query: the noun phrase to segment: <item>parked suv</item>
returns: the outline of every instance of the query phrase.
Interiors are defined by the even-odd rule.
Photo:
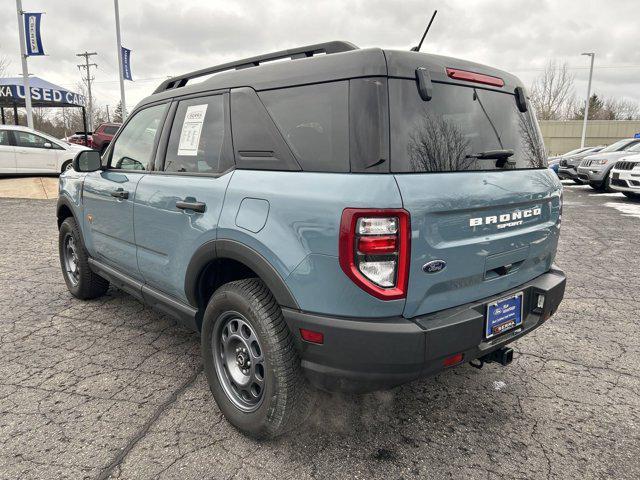
[[[640,154],[626,156],[616,162],[611,172],[611,188],[616,191],[622,192],[627,197],[634,200],[640,200]]]
[[[559,234],[562,201],[560,181],[546,166],[546,156],[539,129],[521,82],[510,74],[470,62],[423,53],[358,48],[347,42],[330,42],[242,60],[169,79],[135,108],[102,157],[95,151],[76,156],[74,169],[61,177],[58,211],[60,261],[68,289],[79,299],[95,298],[105,293],[110,283],[200,332],[203,363],[210,387],[223,414],[240,430],[256,437],[276,436],[297,424],[312,406],[309,384],[326,389],[364,391],[390,387],[470,361],[510,363],[513,352],[506,345],[545,323],[556,310],[564,294],[565,275],[553,265]],[[190,80],[203,76],[211,77],[191,86]]]
[[[584,157],[577,170],[578,175],[578,179],[589,184],[594,189],[602,191],[610,191],[610,172],[615,162],[625,156],[640,153],[640,138],[627,138],[614,143],[603,149],[596,154]]]
[[[96,150],[103,154],[121,125],[120,123],[101,123],[93,133],[92,138],[92,147]]]
[[[562,179],[570,179],[574,181],[574,183],[580,184],[584,183],[578,178],[577,169],[583,159],[587,156],[593,155],[601,151],[606,146],[602,145],[595,147],[590,147],[584,150],[579,151],[575,153],[570,152],[560,157],[559,158],[559,163],[558,176]]]

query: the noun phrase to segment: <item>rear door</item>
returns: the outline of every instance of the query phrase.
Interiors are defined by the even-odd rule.
[[[137,265],[133,218],[134,204],[138,184],[150,168],[156,151],[157,139],[168,109],[168,104],[161,104],[144,108],[131,116],[121,133],[116,139],[105,169],[90,173],[85,178],[83,190],[85,244],[91,256],[112,266],[132,277],[140,280],[141,276]]]
[[[0,130],[0,173],[5,174],[16,174],[16,168],[15,149],[12,144],[9,130]]]
[[[431,101],[422,101],[414,80],[389,79],[389,91],[391,138],[391,166],[401,193],[405,209],[410,211],[412,234],[410,279],[404,314],[409,317],[441,310],[497,294],[526,282],[548,270],[555,256],[558,237],[559,206],[561,186],[555,175],[546,168],[546,155],[537,124],[530,111],[520,113],[513,94],[472,84],[468,86],[434,82]],[[512,150],[513,154],[506,161],[493,158],[479,159],[479,154],[493,150]]]
[[[215,239],[217,226],[227,186],[231,177],[232,156],[228,93],[220,93],[183,99],[175,103],[170,114],[174,122],[168,122],[163,133],[156,172],[142,178],[137,189],[134,210],[135,237],[138,262],[142,276],[148,285],[183,301],[187,301],[184,285],[188,264],[197,249],[208,241]]]

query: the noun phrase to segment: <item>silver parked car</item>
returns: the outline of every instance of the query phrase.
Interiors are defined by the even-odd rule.
[[[640,153],[640,138],[630,138],[621,140],[601,150],[598,154],[586,156],[578,168],[578,178],[587,183],[594,189],[602,191],[606,191],[610,190],[610,172],[616,161],[627,155],[636,153]]]

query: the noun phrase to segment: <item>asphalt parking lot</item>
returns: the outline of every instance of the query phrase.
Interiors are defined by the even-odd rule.
[[[637,314],[640,288],[640,203],[631,203],[619,194],[597,194],[587,187],[566,184],[561,244],[556,262],[567,272],[568,282],[564,303],[547,325],[515,344],[516,358],[508,368],[490,365],[479,371],[467,365],[390,391],[362,396],[321,394],[318,408],[303,429],[277,441],[259,443],[243,437],[225,422],[211,397],[202,370],[198,337],[115,289],[98,301],[82,302],[71,297],[63,282],[58,261],[54,200],[0,199],[0,403],[0,478],[278,478],[640,478],[640,321]]]

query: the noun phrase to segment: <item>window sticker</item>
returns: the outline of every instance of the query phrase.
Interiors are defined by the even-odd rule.
[[[200,105],[194,105],[187,108],[181,132],[177,155],[180,156],[197,156],[199,143],[208,104],[202,104]]]

